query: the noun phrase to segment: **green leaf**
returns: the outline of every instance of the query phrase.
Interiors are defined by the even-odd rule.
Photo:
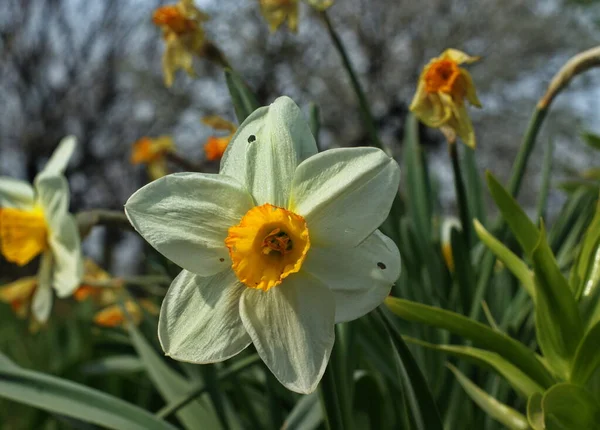
[[[260,107],[260,105],[255,96],[242,79],[236,72],[228,68],[225,71],[225,75],[227,86],[229,90],[236,116],[240,124],[255,110]]]
[[[592,376],[594,372],[600,365],[600,352],[599,348],[600,342],[600,320],[589,330],[587,332],[578,347],[576,352],[575,357],[571,371],[570,382],[579,385],[585,385]]]
[[[118,374],[125,374],[139,372],[144,370],[144,364],[137,356],[129,355],[119,355],[117,356],[113,356],[107,357],[87,363],[82,367],[81,371],[86,374],[91,375]]]
[[[542,166],[541,183],[539,190],[536,211],[536,221],[544,217],[546,212],[547,200],[549,192],[552,169],[552,165],[554,150],[554,145],[553,140],[549,140],[548,144],[545,150]]]
[[[315,392],[308,395],[301,396],[293,408],[283,424],[282,429],[291,430],[312,430],[317,428],[323,420],[322,409],[319,402],[318,392]]]
[[[543,397],[541,393],[534,393],[529,397],[527,405],[527,419],[531,427],[535,430],[545,430],[544,425],[544,421],[542,405],[542,399]]]
[[[596,134],[589,132],[582,132],[581,136],[585,143],[592,148],[600,150],[600,137]]]
[[[527,397],[534,393],[543,391],[543,388],[515,366],[496,353],[468,346],[456,345],[440,345],[434,344],[417,339],[411,338],[405,336],[404,339],[409,342],[471,361],[483,367],[487,367],[491,368],[505,378],[513,388],[518,393]]]
[[[394,347],[394,353],[396,368],[398,372],[407,403],[417,430],[443,430],[443,426],[441,418],[426,381],[420,369],[401,336],[397,331],[392,316],[387,313],[380,307],[378,310],[378,314],[383,323],[384,328],[388,335]]]
[[[517,367],[545,389],[554,384],[554,380],[533,352],[524,345],[503,333],[498,332],[483,324],[453,312],[397,298],[389,297],[384,301],[392,312],[404,319],[444,329],[462,337],[472,340],[477,345],[485,349],[496,352]]]
[[[533,300],[535,297],[535,289],[533,277],[533,274],[526,264],[516,255],[501,242],[488,232],[478,220],[474,220],[475,231],[480,239],[496,256],[499,260],[503,262],[508,269],[521,283],[524,288]]]
[[[158,391],[166,402],[174,401],[186,394],[193,388],[192,384],[166,364],[135,326],[136,325],[131,323],[127,325],[132,343],[137,352],[144,363],[149,376]],[[221,426],[218,418],[208,401],[205,393],[203,396],[198,399],[191,402],[176,413],[177,417],[186,428],[191,429],[197,428],[199,422],[208,428],[212,428],[219,429]]]
[[[582,296],[583,299],[592,296],[600,283],[600,200],[596,205],[595,215],[586,231],[576,264],[572,267],[571,280],[577,280],[577,285],[572,285],[577,297]]]
[[[452,371],[463,388],[472,400],[491,417],[504,425],[510,429],[519,430],[527,430],[529,427],[527,420],[524,416],[512,408],[498,401],[476,385],[456,368],[450,364],[447,364],[448,368]]]
[[[168,423],[159,419],[141,408],[101,392],[73,382],[45,374],[20,368],[9,360],[6,356],[0,354],[0,397],[5,398],[45,410],[52,413],[64,415],[107,428],[119,430],[157,430],[176,429]]]
[[[539,232],[535,225],[527,216],[523,210],[516,201],[488,170],[486,176],[489,190],[504,219],[527,255],[531,255],[538,242]]]
[[[419,239],[418,243],[422,247],[431,240],[432,225],[431,227],[432,211],[429,196],[429,185],[421,152],[422,150],[419,140],[419,135],[418,131],[419,125],[417,118],[410,113],[406,118],[404,142],[404,171],[406,172],[407,196],[407,202],[410,216],[414,225],[416,234]]]
[[[321,125],[320,114],[320,109],[318,105],[314,103],[310,103],[309,108],[309,125],[317,146],[317,148],[320,148],[319,144],[320,130]]]
[[[600,406],[592,394],[584,388],[568,383],[562,383],[554,386],[547,390],[542,399],[542,407],[544,414],[545,430],[597,430],[600,422]]]
[[[473,269],[469,255],[469,251],[466,244],[465,232],[453,227],[450,233],[450,238],[452,257],[454,265],[454,272],[457,282],[460,301],[463,312],[467,312],[470,308],[474,290],[475,290]]]
[[[536,331],[538,342],[545,358],[554,371],[564,379],[568,379],[570,365],[583,334],[583,327],[578,308],[567,281],[562,274],[547,242],[543,224],[538,243],[533,251],[532,257],[535,276],[536,293],[535,310]]]

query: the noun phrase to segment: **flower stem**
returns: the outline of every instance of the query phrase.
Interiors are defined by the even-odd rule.
[[[382,149],[383,147],[382,143],[379,138],[372,113],[367,99],[349,58],[346,50],[338,34],[334,28],[325,10],[320,14],[327,28],[333,43],[340,55],[345,68],[348,74],[359,102],[360,110],[363,121],[367,129],[371,143],[371,145]]]
[[[339,400],[337,394],[336,380],[332,363],[334,362],[330,359],[322,379],[319,386],[320,397],[327,430],[344,430],[344,425]]]
[[[458,155],[458,150],[456,142],[448,142],[448,148],[453,168],[455,189],[458,205],[460,218],[462,226],[462,237],[464,238],[465,250],[469,250],[471,246],[472,230],[472,225],[471,218],[469,214],[469,210],[466,191],[461,171],[461,168]]]

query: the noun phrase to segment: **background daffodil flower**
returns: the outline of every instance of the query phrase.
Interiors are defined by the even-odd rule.
[[[283,23],[287,21],[287,26],[291,31],[296,32],[298,25],[299,4],[298,0],[259,0],[261,11],[269,26],[270,31],[273,32],[277,30]]]
[[[440,129],[446,136],[449,142],[454,143],[457,135],[461,138],[466,145],[472,148],[476,146],[475,136],[472,123],[466,109],[464,100],[477,107],[481,107],[473,81],[468,71],[458,66],[478,61],[479,57],[472,57],[461,51],[454,49],[446,49],[441,56],[433,59],[425,66],[420,76],[417,90],[409,109],[427,126]]]
[[[162,29],[166,47],[162,60],[164,80],[167,87],[172,85],[175,71],[181,68],[187,72],[190,76],[194,76],[193,63],[194,54],[201,57],[204,53],[204,48],[206,40],[204,31],[201,24],[210,18],[194,6],[192,0],[181,0],[177,3],[156,8],[153,15],[153,23]]]
[[[221,130],[229,132],[227,135],[218,137],[219,136],[210,136],[207,140],[204,146],[205,154],[207,160],[212,161],[221,159],[230,141],[237,129],[236,125],[217,115],[203,117],[202,122],[216,130]]]
[[[69,203],[69,188],[63,173],[76,145],[76,139],[71,136],[62,140],[43,170],[36,176],[33,187],[23,181],[6,177],[0,177],[0,251],[6,260],[23,266],[41,254],[41,259],[37,279],[37,287],[32,298],[32,311],[36,319],[43,323],[48,319],[53,299],[52,286],[59,297],[70,296],[79,284],[83,273],[80,239],[75,220],[68,211]]]
[[[133,145],[130,161],[133,164],[146,164],[149,177],[154,180],[164,176],[168,173],[166,158],[167,154],[175,151],[175,145],[171,137],[166,135],[155,138],[143,137],[135,142]]]
[[[326,367],[334,341],[334,324],[359,318],[379,305],[388,294],[400,271],[400,255],[395,243],[376,229],[387,216],[399,185],[400,171],[396,162],[382,151],[374,148],[341,148],[318,153],[315,141],[300,110],[290,98],[281,97],[268,107],[259,108],[246,119],[234,136],[223,157],[219,174],[183,173],[168,175],[138,190],[126,203],[126,213],[135,229],[157,250],[184,269],[173,282],[162,304],[159,322],[159,339],[166,354],[178,360],[196,363],[218,362],[234,356],[253,343],[262,359],[280,382],[290,390],[307,394],[315,389]]]

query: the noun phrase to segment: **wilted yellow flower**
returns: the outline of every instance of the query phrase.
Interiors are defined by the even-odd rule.
[[[420,76],[417,91],[409,108],[427,126],[440,129],[446,136],[449,142],[454,142],[457,135],[471,148],[475,148],[476,143],[473,127],[464,103],[465,98],[474,106],[481,107],[473,81],[468,71],[458,66],[478,61],[479,57],[472,57],[463,52],[453,49],[446,49],[441,56],[431,60],[423,70]]]
[[[174,142],[170,136],[161,136],[157,138],[144,137],[134,142],[130,160],[132,164],[147,164],[149,176],[154,180],[166,175],[167,174],[166,159],[166,155],[170,152],[174,152],[175,148]]]
[[[299,9],[298,0],[259,0],[261,11],[268,23],[271,32],[276,31],[283,23],[287,21],[287,26],[291,31],[296,32],[298,24],[298,13]]]
[[[307,0],[307,3],[314,8],[319,11],[323,11],[327,9],[333,5],[334,1],[335,0]]]
[[[231,139],[238,128],[234,124],[216,115],[207,116],[202,119],[203,123],[210,126],[216,130],[228,131],[230,133],[222,137],[210,136],[207,140],[204,147],[206,158],[207,160],[212,161],[221,159]]]
[[[157,8],[153,15],[153,23],[161,28],[163,32],[163,37],[166,43],[166,49],[162,59],[165,85],[169,87],[173,84],[175,70],[182,68],[190,75],[194,77],[193,64],[194,55],[202,56],[205,44],[205,36],[202,23],[210,18],[194,6],[192,0],[180,0],[178,3]]]
[[[122,326],[126,323],[127,319],[124,314],[120,304],[114,304],[103,309],[97,313],[94,318],[94,323],[103,327],[118,327]],[[153,315],[157,315],[159,311],[157,307],[151,302],[145,299],[141,299],[138,305],[135,300],[129,300],[125,302],[125,308],[135,324],[139,325],[143,318],[143,312],[142,308]]]
[[[25,318],[29,314],[29,310],[33,295],[37,286],[37,277],[33,276],[23,278],[0,287],[0,301],[9,304],[16,315],[20,318]]]
[[[95,303],[104,306],[116,302],[117,298],[117,293],[114,288],[109,287],[99,286],[97,284],[111,281],[112,277],[91,259],[86,259],[84,263],[84,274],[81,285],[78,288],[73,295],[77,301],[83,301],[89,298],[93,299]]]

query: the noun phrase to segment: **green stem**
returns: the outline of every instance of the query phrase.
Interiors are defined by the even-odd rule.
[[[350,362],[349,358],[352,353],[350,346],[351,328],[348,322],[335,325],[336,337],[330,360],[330,364],[335,365],[332,369],[336,378],[336,385],[340,408],[345,430],[350,430],[353,428],[352,401],[352,369],[349,369]]]
[[[200,384],[189,392],[178,399],[168,404],[157,412],[156,416],[163,419],[175,413],[192,401],[201,395],[207,392],[208,388],[204,383]],[[241,372],[246,369],[261,361],[260,357],[257,354],[238,361],[218,375],[218,380],[222,381]]]
[[[333,369],[331,359],[328,364],[322,379],[319,385],[320,395],[326,426],[328,430],[344,430],[344,422],[339,401],[337,394],[336,379]]]
[[[453,169],[455,189],[458,205],[460,218],[462,226],[462,236],[464,239],[465,250],[469,251],[471,247],[472,229],[472,225],[467,198],[466,190],[461,171],[461,168],[458,156],[458,150],[456,142],[449,142],[448,147]]]
[[[508,190],[513,197],[517,198],[522,184],[522,180],[524,175],[529,158],[535,146],[536,139],[547,113],[547,108],[536,107],[536,108],[530,120],[524,139],[523,143],[520,149],[514,164],[508,187]]]
[[[368,101],[352,65],[346,50],[338,34],[334,28],[328,16],[326,10],[320,13],[323,20],[331,37],[333,43],[340,55],[345,68],[351,81],[354,90],[357,96],[359,103],[361,115],[371,141],[371,145],[382,149],[383,147],[382,143],[378,135],[373,116],[370,109]]]

